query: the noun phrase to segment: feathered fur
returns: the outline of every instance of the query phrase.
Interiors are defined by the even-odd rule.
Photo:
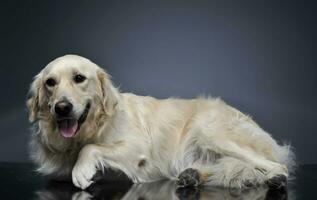
[[[149,182],[162,179],[176,179],[181,172],[188,168],[193,168],[198,170],[201,177],[201,184],[208,185],[218,185],[228,187],[245,187],[246,183],[261,184],[275,176],[289,174],[287,167],[293,166],[293,155],[288,145],[279,145],[268,133],[263,130],[249,117],[226,104],[221,99],[207,98],[200,98],[189,100],[173,98],[160,100],[149,96],[140,96],[129,93],[121,93],[113,85],[107,73],[89,60],[79,56],[69,55],[55,59],[36,76],[30,90],[31,95],[27,103],[30,121],[34,123],[34,131],[30,143],[32,159],[38,164],[38,172],[56,177],[71,177],[75,185],[83,189],[89,186],[96,171],[111,168],[121,170],[135,182]],[[52,114],[51,107],[62,94],[73,100],[76,110],[83,110],[84,102],[90,101],[92,105],[86,120],[74,138],[65,139],[58,132]],[[86,76],[88,80],[85,86],[77,86],[70,82],[72,70],[78,71]],[[50,91],[45,87],[44,80],[53,73],[60,81],[55,89]]]

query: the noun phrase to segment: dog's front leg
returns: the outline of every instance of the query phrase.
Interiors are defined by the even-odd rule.
[[[83,147],[80,151],[76,162],[73,168],[72,173],[72,180],[74,185],[82,189],[85,189],[90,186],[93,182],[93,178],[97,171],[97,170],[101,170],[105,167],[112,167],[120,169],[117,163],[117,158],[122,158],[122,155],[126,155],[130,150],[129,148],[124,148],[118,143],[115,145],[105,145],[89,144]]]
[[[102,158],[100,152],[100,147],[96,145],[90,144],[85,146],[81,149],[81,150],[79,154],[75,165],[72,171],[72,180],[74,185],[82,189],[86,189],[88,187],[93,183],[92,179],[98,169],[99,163],[100,162]]]

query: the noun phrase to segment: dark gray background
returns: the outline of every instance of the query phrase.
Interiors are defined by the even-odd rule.
[[[33,76],[49,62],[56,57],[71,53],[87,57],[106,69],[114,78],[114,82],[125,92],[132,92],[142,95],[150,95],[161,98],[172,96],[191,98],[201,94],[210,94],[216,97],[220,96],[228,103],[249,114],[266,130],[280,141],[287,141],[293,144],[300,163],[317,163],[316,132],[317,109],[316,52],[316,7],[312,1],[253,1],[152,1],[61,1],[26,0],[1,2],[1,72],[0,85],[1,89],[0,138],[0,161],[28,161],[26,146],[30,133],[24,105],[25,96]]]

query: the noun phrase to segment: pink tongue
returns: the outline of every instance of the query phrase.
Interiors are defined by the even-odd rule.
[[[66,138],[70,138],[75,136],[78,126],[78,124],[77,120],[73,120],[67,119],[66,120],[62,120],[58,125],[59,131],[62,136]]]

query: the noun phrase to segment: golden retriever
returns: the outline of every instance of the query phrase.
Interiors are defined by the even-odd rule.
[[[93,183],[93,178],[97,171],[109,168],[120,170],[126,174],[133,182],[148,182],[164,179],[176,180],[178,187],[205,185],[214,185],[237,188],[252,187],[263,184],[267,184],[271,187],[280,187],[286,184],[289,173],[289,169],[293,164],[292,153],[288,145],[279,145],[268,133],[263,130],[249,117],[229,106],[219,99],[207,98],[200,98],[188,100],[172,98],[160,100],[149,96],[140,96],[129,93],[120,93],[118,89],[114,87],[107,73],[88,59],[74,55],[66,55],[52,61],[35,77],[30,89],[27,102],[29,113],[29,120],[34,124],[34,132],[31,139],[31,157],[38,166],[38,172],[57,178],[72,178],[73,184],[81,189],[85,189]]]

